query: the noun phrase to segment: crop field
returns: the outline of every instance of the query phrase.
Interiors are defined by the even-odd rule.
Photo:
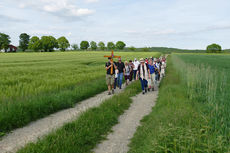
[[[167,75],[161,84],[158,101],[152,112],[142,120],[142,125],[138,129],[130,144],[130,153],[161,152],[208,152],[217,152],[219,153],[230,152],[230,111],[229,113],[230,105],[230,91],[230,55],[189,54],[173,54],[171,55],[167,69]]]
[[[104,66],[107,59],[102,56],[106,55],[110,55],[110,52],[57,52],[53,53],[29,53],[7,54],[0,54],[0,131],[0,135],[11,130],[25,125],[32,121],[62,109],[71,107],[78,102],[105,90],[106,90],[105,77],[105,71]],[[159,53],[147,53],[117,52],[118,55],[122,56],[123,61],[142,57],[159,56]]]

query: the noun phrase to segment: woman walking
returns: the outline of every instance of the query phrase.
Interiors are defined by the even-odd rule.
[[[138,66],[137,75],[138,76],[139,73],[139,77],[141,84],[142,89],[142,93],[145,94],[147,91],[148,85],[148,81],[146,80],[150,78],[150,73],[148,65],[146,64],[144,59],[142,57],[140,60],[141,64]],[[135,78],[137,79],[139,78],[137,78]]]

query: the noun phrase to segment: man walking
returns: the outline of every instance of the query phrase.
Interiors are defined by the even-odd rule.
[[[119,72],[118,73],[118,78],[117,79],[119,88],[122,89],[122,84],[123,76],[125,72],[125,66],[123,62],[122,63],[121,58],[119,58],[117,63],[116,64],[117,68]]]
[[[150,79],[148,79],[148,83],[149,87],[148,89],[150,90],[151,88],[153,92],[154,91],[155,77],[155,66],[153,62],[152,57],[149,62],[149,65],[148,65],[150,72]]]
[[[115,70],[116,67],[114,63],[113,63],[111,58],[110,57],[108,58],[109,60],[110,61],[105,64],[106,70],[106,83],[108,87],[108,95],[111,95],[111,88],[112,90],[112,94],[114,94],[114,90],[113,85],[114,87]]]
[[[144,95],[147,91],[148,85],[148,83],[147,79],[150,78],[150,73],[148,65],[146,64],[144,59],[142,57],[140,60],[141,64],[138,66],[137,77],[139,73],[139,77],[139,78],[141,82],[142,92]],[[138,78],[138,77],[136,78],[137,80]]]
[[[134,66],[133,70],[134,80],[136,80],[137,75],[136,77],[138,67],[140,63],[135,57],[134,63],[133,61]]]

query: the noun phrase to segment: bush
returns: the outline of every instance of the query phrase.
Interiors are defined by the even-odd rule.
[[[220,53],[222,50],[220,45],[216,44],[212,44],[208,46],[207,47],[206,52],[209,53]]]

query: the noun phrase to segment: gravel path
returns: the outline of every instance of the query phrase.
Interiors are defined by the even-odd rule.
[[[31,123],[28,125],[22,128],[17,129],[5,136],[0,140],[0,153],[11,153],[15,152],[20,148],[21,148],[30,142],[34,142],[39,138],[58,128],[62,126],[66,123],[74,120],[83,112],[90,108],[99,106],[103,101],[111,97],[111,96],[108,95],[108,92],[104,92],[100,94],[99,94],[94,97],[90,98],[79,103],[73,108],[63,110]],[[124,88],[121,90],[117,89],[116,91],[116,95],[124,90]]]
[[[94,152],[97,153],[125,153],[129,150],[128,145],[135,132],[137,128],[140,124],[140,120],[151,112],[156,100],[158,95],[158,91],[153,91],[155,92],[150,92],[144,95],[140,94],[134,97],[133,98],[132,96],[133,102],[130,107],[124,114],[120,116],[119,120],[119,124],[115,125],[112,130],[114,131],[107,136],[107,140],[104,141],[95,148]]]

